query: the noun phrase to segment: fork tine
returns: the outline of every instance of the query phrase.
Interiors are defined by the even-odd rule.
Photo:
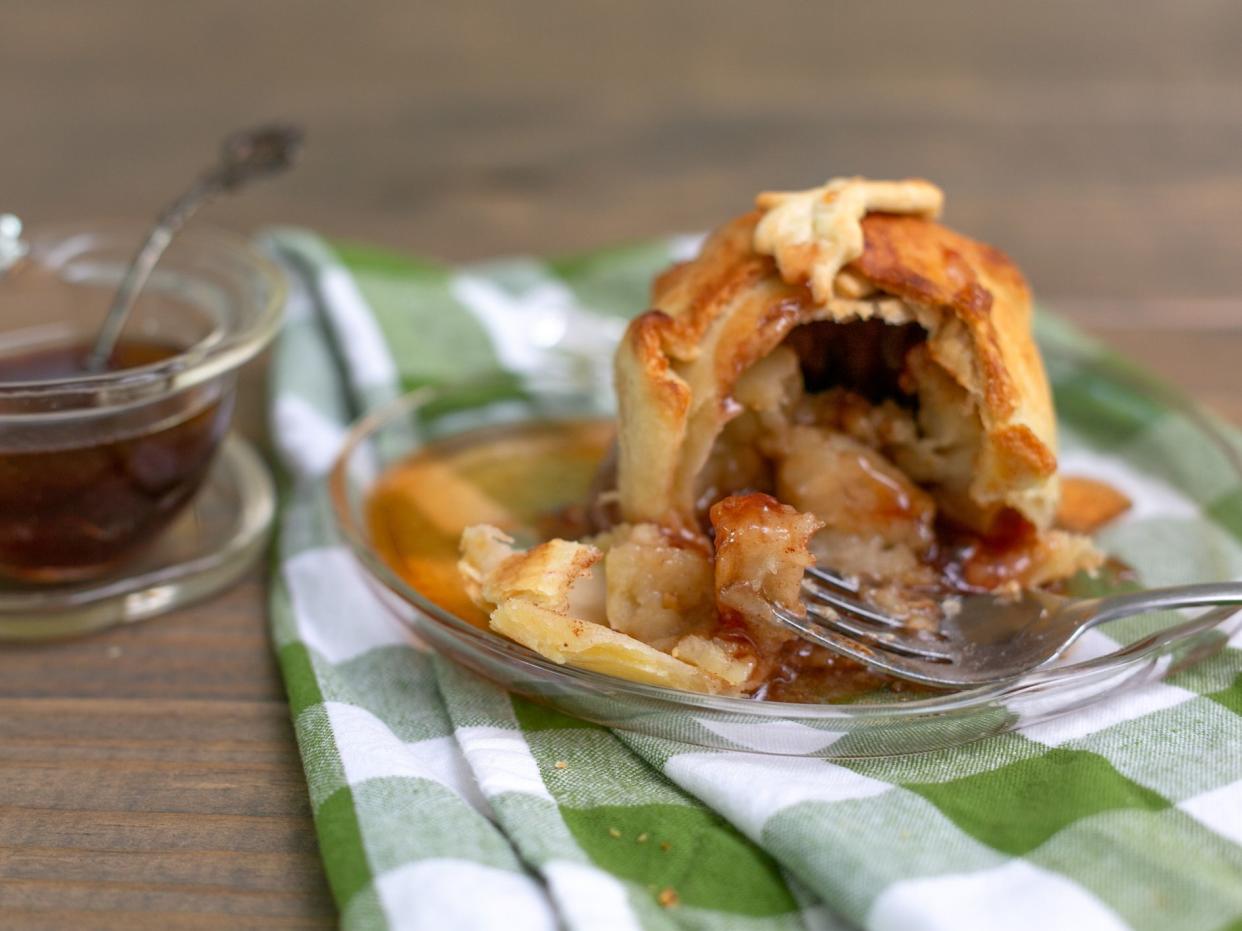
[[[803,590],[814,599],[837,610],[888,628],[900,628],[905,626],[900,620],[877,610],[863,603],[856,598],[849,597],[836,593],[813,580],[804,578],[803,583]]]
[[[801,617],[778,605],[770,605],[773,616],[786,627],[797,632],[806,639],[839,654],[847,656],[868,665],[904,678],[935,684],[940,681],[944,666],[878,649],[872,649],[868,646],[816,623],[810,618]]]
[[[811,604],[806,606],[808,611],[818,622],[834,630],[862,641],[864,645],[871,646],[901,655],[939,663],[951,662],[952,658],[949,654],[918,641],[914,636],[902,636],[889,629],[883,629],[867,623],[862,623],[829,607]]]
[[[818,565],[812,565],[805,570],[807,575],[852,594],[859,594],[859,583],[856,577],[846,576],[832,571]]]

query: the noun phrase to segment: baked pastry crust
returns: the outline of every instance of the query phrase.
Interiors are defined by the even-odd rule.
[[[724,426],[740,411],[732,391],[745,370],[779,346],[796,327],[818,321],[844,322],[877,319],[895,326],[914,322],[926,332],[927,356],[966,397],[980,424],[968,471],[955,459],[956,475],[925,475],[942,509],[963,524],[985,532],[1009,508],[1040,530],[1050,525],[1057,502],[1055,422],[1049,387],[1031,332],[1030,294],[1021,272],[1001,251],[943,227],[931,218],[939,209],[941,193],[926,181],[876,182],[840,179],[808,192],[759,195],[760,208],[731,220],[708,238],[697,258],[672,268],[655,280],[651,309],[633,320],[617,352],[615,371],[620,413],[618,488],[622,519],[693,529],[701,526],[697,481]],[[822,239],[815,238],[814,205],[852,197],[854,210],[829,215]],[[945,407],[962,401],[932,387],[918,392],[920,405]],[[854,216],[873,201],[890,210],[905,207],[915,215],[875,212]]]
[[[1058,496],[1055,425],[1050,389],[1032,336],[1030,294],[1022,274],[1003,253],[937,223],[944,196],[927,181],[877,182],[841,177],[809,191],[760,194],[755,209],[725,224],[706,240],[698,256],[656,278],[652,308],[631,321],[615,357],[620,431],[614,465],[603,469],[589,508],[597,535],[577,542],[550,540],[521,552],[496,527],[474,526],[463,534],[460,570],[470,597],[489,613],[491,628],[555,661],[651,683],[719,694],[751,694],[807,661],[795,635],[772,618],[771,605],[802,613],[801,586],[805,569],[817,561],[859,581],[859,595],[918,629],[934,630],[943,615],[937,598],[949,592],[1037,587],[1098,566],[1102,558],[1088,538],[1053,526]]]

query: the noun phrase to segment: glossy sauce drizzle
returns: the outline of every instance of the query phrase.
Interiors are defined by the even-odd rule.
[[[612,421],[587,420],[552,423],[537,423],[476,430],[431,445],[389,468],[377,483],[366,506],[370,535],[379,554],[409,585],[438,606],[486,629],[488,616],[467,597],[457,568],[459,539],[465,527],[482,522],[497,525],[526,546],[553,536],[576,538],[589,533],[582,509],[616,432]],[[928,690],[889,679],[856,662],[798,640],[785,646],[770,679],[753,696],[760,699],[802,702],[848,701],[875,694],[891,700],[928,694]],[[940,528],[939,565],[945,591],[968,591],[1004,581],[1001,576],[1020,571],[1021,552],[1031,539],[1030,530],[1017,521],[989,540]],[[721,636],[745,639],[745,628],[721,617]]]
[[[467,597],[457,569],[459,539],[466,526],[482,523],[494,524],[526,545],[553,535],[575,535],[551,524],[564,522],[566,509],[586,501],[594,476],[616,432],[612,421],[584,420],[553,423],[536,423],[475,430],[432,444],[384,472],[368,500],[367,516],[371,537],[382,558],[413,588],[439,606],[486,629],[488,616]]]

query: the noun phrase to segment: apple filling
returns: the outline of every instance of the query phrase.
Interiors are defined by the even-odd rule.
[[[813,190],[760,194],[754,212],[735,218],[707,238],[697,258],[666,271],[653,282],[652,308],[631,321],[615,357],[620,433],[612,468],[604,470],[587,508],[595,534],[576,543],[554,540],[520,553],[492,528],[472,527],[463,539],[462,573],[477,604],[489,611],[493,628],[555,660],[643,681],[715,692],[777,695],[794,670],[814,668],[831,677],[863,668],[806,644],[771,618],[771,604],[802,613],[801,584],[807,566],[817,563],[856,580],[860,596],[918,630],[935,631],[949,596],[980,590],[1008,592],[1055,583],[1103,562],[1089,538],[1052,525],[1058,497],[1055,420],[1045,373],[1030,331],[1030,293],[1020,271],[1001,252],[935,223],[944,196],[929,182],[839,178]],[[1105,500],[1094,510],[1105,513],[1117,506]]]
[[[848,324],[818,323],[795,329],[783,344],[742,374],[729,401],[732,413],[698,477],[699,532],[669,529],[653,523],[617,524],[579,542],[552,540],[521,553],[495,528],[472,527],[463,538],[462,571],[472,598],[492,613],[492,628],[557,661],[649,682],[723,694],[754,692],[799,654],[804,662],[824,663],[770,616],[769,603],[802,612],[800,586],[805,568],[815,561],[858,580],[863,597],[920,629],[935,629],[944,595],[965,590],[1033,586],[1070,574],[1094,556],[1089,540],[1057,530],[1035,534],[1016,513],[1001,514],[984,533],[967,522],[981,519],[977,509],[961,509],[981,426],[968,396],[929,357],[919,328],[863,321]]]

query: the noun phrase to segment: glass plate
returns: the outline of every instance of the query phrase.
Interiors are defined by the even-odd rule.
[[[845,704],[800,704],[711,696],[636,683],[558,664],[448,612],[403,581],[376,552],[366,525],[366,499],[380,472],[429,443],[488,425],[612,415],[611,400],[585,386],[504,381],[417,390],[357,423],[329,479],[338,528],[385,606],[438,652],[510,690],[602,725],[707,747],[828,758],[893,755],[944,748],[1061,716],[1118,692],[1168,675],[1219,651],[1237,626],[1233,609],[1222,610],[1198,625],[1175,613],[1151,614],[1118,622],[1084,636],[1059,664],[997,686],[905,700],[890,696]],[[1242,488],[1238,449],[1226,431],[1178,395],[1110,354],[1080,351],[1057,323],[1046,323],[1039,333],[1060,413],[1064,473],[1094,475],[1120,488],[1135,502],[1130,514],[1100,534],[1101,545],[1133,566],[1147,585],[1166,585],[1242,577],[1242,545],[1207,514],[1206,502],[1220,491]],[[1099,593],[1103,582],[1082,587]]]
[[[267,543],[275,508],[274,484],[268,468],[249,444],[235,435],[228,436],[199,491],[185,510],[148,549],[116,574],[88,582],[60,585],[20,585],[0,581],[0,640],[36,640],[77,635],[162,614],[230,586],[256,561]]]

